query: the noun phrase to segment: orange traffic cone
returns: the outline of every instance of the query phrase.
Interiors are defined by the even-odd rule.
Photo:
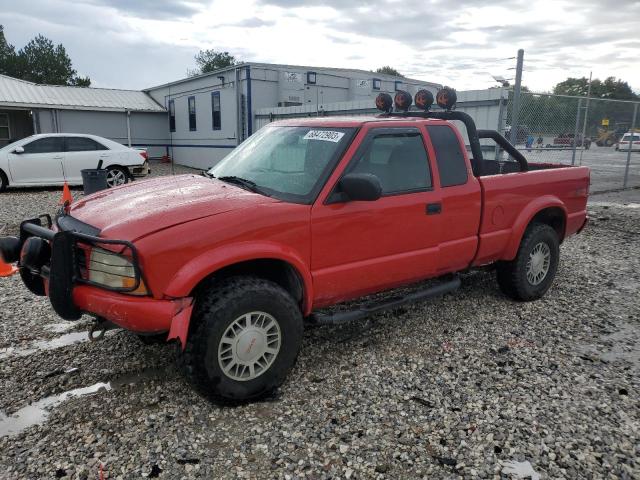
[[[59,203],[60,205],[64,205],[68,202],[69,204],[73,202],[73,198],[68,185],[66,181],[63,187],[63,191],[62,196]]]
[[[18,268],[11,264],[9,264],[5,263],[0,257],[0,277],[8,277],[18,272]]]

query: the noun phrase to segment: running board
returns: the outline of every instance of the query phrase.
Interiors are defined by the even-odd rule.
[[[334,325],[341,324],[367,317],[373,314],[392,309],[397,308],[403,305],[425,300],[452,292],[460,287],[462,281],[456,275],[453,279],[437,285],[402,296],[397,296],[385,299],[380,302],[371,302],[353,310],[341,311],[328,314],[316,312],[311,314],[308,318],[309,323],[316,325]]]

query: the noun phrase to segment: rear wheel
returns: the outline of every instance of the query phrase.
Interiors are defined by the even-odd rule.
[[[535,223],[529,226],[523,237],[516,257],[513,261],[501,262],[497,265],[497,280],[501,290],[507,295],[514,299],[522,301],[528,301],[541,298],[551,286],[555,277],[559,261],[559,241],[557,233],[553,228],[545,224]]]
[[[293,298],[280,286],[270,281],[251,277],[231,277],[214,284],[197,299],[192,318],[190,331],[185,349],[178,357],[178,363],[187,379],[202,393],[214,401],[243,401],[256,399],[269,394],[282,384],[296,359],[301,345],[303,328],[301,311]]]
[[[117,166],[113,166],[107,168],[107,186],[110,188],[126,184],[129,179],[129,172],[125,168]]]
[[[2,192],[7,189],[8,184],[8,180],[5,174],[1,169],[0,171],[0,192]]]

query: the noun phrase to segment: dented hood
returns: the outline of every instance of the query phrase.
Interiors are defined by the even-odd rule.
[[[101,230],[100,237],[133,241],[157,231],[198,219],[230,211],[252,207],[260,204],[277,202],[277,200],[245,190],[218,180],[196,175],[180,175],[133,182],[118,188],[101,191],[72,204],[70,211],[70,215]]]

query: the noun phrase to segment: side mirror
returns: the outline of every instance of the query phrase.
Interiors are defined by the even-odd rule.
[[[22,146],[19,146],[14,149],[13,153],[17,154],[21,154],[24,153],[25,150],[24,149]]]
[[[375,175],[366,173],[350,173],[343,176],[338,184],[339,190],[347,200],[356,201],[374,201],[379,199],[382,195],[382,188],[379,179]]]

